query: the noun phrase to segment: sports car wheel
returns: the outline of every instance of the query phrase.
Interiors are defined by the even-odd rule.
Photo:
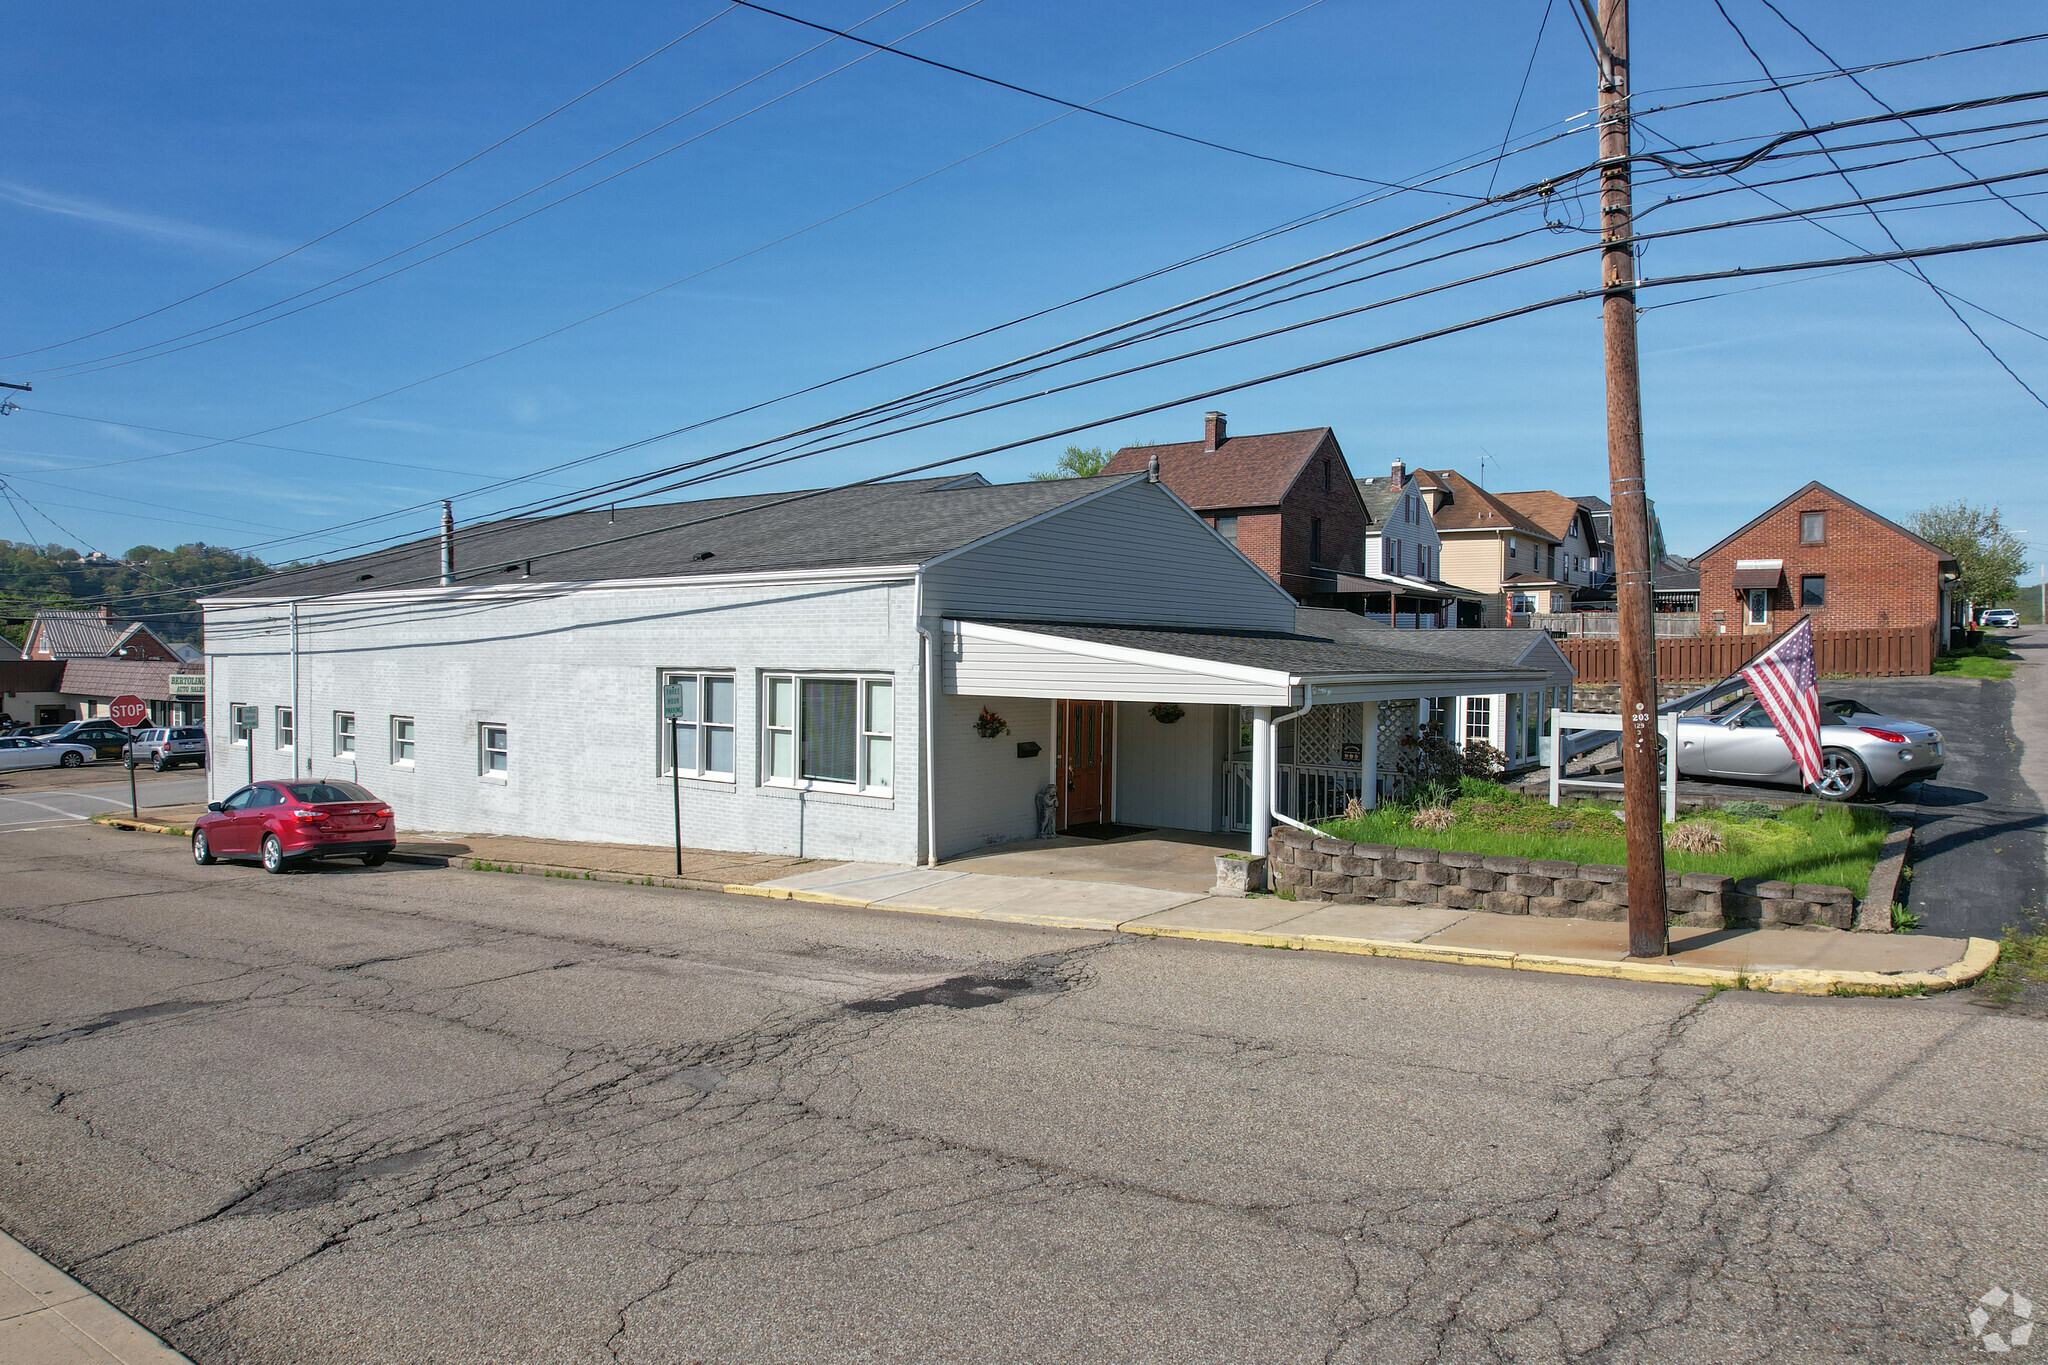
[[[192,853],[195,863],[202,866],[212,865],[217,861],[210,849],[206,834],[202,829],[192,834]]]
[[[286,869],[281,844],[275,835],[265,835],[262,845],[262,863],[266,871],[273,874],[283,873]]]
[[[64,752],[60,759],[61,766],[68,768],[75,768],[83,766],[85,760],[83,755],[73,751]]]
[[[1811,789],[1825,801],[1850,801],[1863,794],[1868,785],[1868,776],[1864,765],[1853,753],[1839,749],[1826,749],[1823,755],[1821,779]]]

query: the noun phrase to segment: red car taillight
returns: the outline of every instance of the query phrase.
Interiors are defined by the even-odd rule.
[[[381,820],[386,820],[395,818],[395,810],[388,808],[382,808],[374,812],[375,816]]]
[[[1896,744],[1904,744],[1908,742],[1905,736],[1893,731],[1865,726],[1860,728],[1865,733],[1873,736],[1884,742]]]
[[[319,810],[311,809],[293,809],[288,813],[295,819],[302,822],[319,822],[327,819],[327,813]]]

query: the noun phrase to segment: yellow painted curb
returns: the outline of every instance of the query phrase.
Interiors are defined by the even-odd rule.
[[[1997,962],[2000,945],[1992,939],[1970,938],[1964,955],[1959,961],[1934,971],[1889,973],[1792,969],[1772,973],[1762,988],[1773,992],[1818,995],[1861,995],[1884,996],[1945,991],[1974,983]]]
[[[86,818],[91,822],[114,828],[132,831],[187,837],[191,834],[188,827],[152,822],[103,812]]]
[[[786,889],[744,884],[725,884],[722,889],[726,894],[743,895],[777,899],[791,899],[791,893]]]

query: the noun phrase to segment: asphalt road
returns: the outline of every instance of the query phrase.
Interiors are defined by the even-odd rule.
[[[117,763],[76,769],[43,769],[0,774],[0,836],[75,824],[97,814],[130,808],[128,771]],[[144,767],[136,771],[135,797],[140,808],[206,801],[206,773],[184,768],[160,775]]]
[[[341,867],[275,878],[251,868],[194,868],[178,841],[75,825],[0,842],[0,1224],[202,1362],[973,1362],[1243,1362],[1961,1360],[1970,1308],[1996,1285],[2048,1304],[2048,1023],[1945,998],[1882,1001],[1787,998],[1130,937],[445,869]]]
[[[2004,928],[2048,907],[2048,783],[2042,771],[2048,752],[2048,631],[2036,628],[2008,638],[2008,644],[2028,662],[2005,683],[1954,677],[1864,680],[1833,685],[1890,714],[1935,725],[1942,731],[1948,757],[1938,778],[1907,789],[1894,804],[1915,819],[1913,870],[1907,903],[1925,933],[1999,938]]]

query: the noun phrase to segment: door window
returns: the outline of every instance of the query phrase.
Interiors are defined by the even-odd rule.
[[[1747,607],[1747,624],[1760,626],[1768,624],[1768,590],[1760,588],[1748,590]]]

